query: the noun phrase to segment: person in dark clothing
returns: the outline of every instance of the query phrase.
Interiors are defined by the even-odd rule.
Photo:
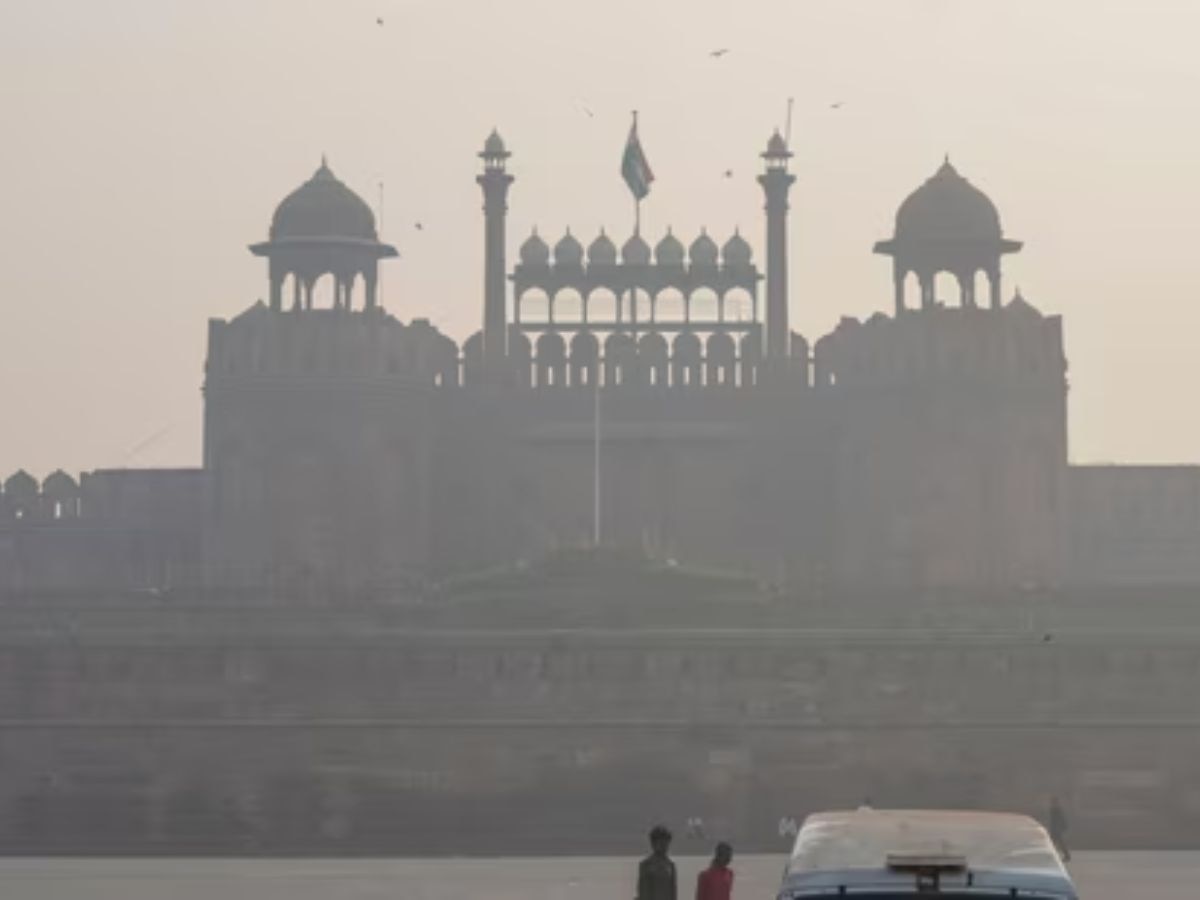
[[[1068,829],[1067,817],[1057,797],[1052,796],[1050,803],[1048,822],[1050,836],[1064,862],[1068,861],[1072,858],[1066,842],[1066,833]]]
[[[731,846],[725,842],[721,842],[716,845],[713,859],[709,867],[700,873],[697,880],[696,900],[731,900],[734,875],[733,870],[729,867],[733,854]]]
[[[665,826],[657,825],[650,831],[649,836],[652,852],[640,862],[638,870],[637,891],[635,900],[677,900],[677,885],[675,865],[668,855],[672,837],[671,833]]]

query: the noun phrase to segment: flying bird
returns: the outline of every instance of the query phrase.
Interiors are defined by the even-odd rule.
[[[830,109],[841,109],[844,105],[844,101],[838,101],[830,104]]]
[[[424,229],[423,223],[418,221],[414,225],[415,229],[419,231],[423,231]]]
[[[729,53],[730,52],[729,48],[723,48],[711,51],[709,55],[713,58],[720,58]]]
[[[732,178],[734,173],[732,169],[727,169],[724,173],[724,178]]]
[[[377,17],[376,19],[376,23],[379,27],[384,25],[384,19],[381,17]]]

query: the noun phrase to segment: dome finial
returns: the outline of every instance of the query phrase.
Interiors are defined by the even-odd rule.
[[[325,181],[336,180],[329,166],[328,161],[327,154],[322,152],[320,165],[312,177],[315,180]]]
[[[781,164],[793,156],[787,141],[777,128],[776,128],[768,142],[766,151],[761,156],[770,163]]]
[[[486,140],[482,152],[478,155],[486,161],[495,164],[500,164],[511,155],[507,150],[506,145],[497,128],[493,128]]]

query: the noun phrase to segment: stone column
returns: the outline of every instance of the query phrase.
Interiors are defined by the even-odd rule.
[[[269,265],[269,275],[270,287],[269,306],[272,311],[280,311],[282,302],[282,287],[284,278],[286,273],[282,272],[277,262],[273,258]]]
[[[364,305],[366,310],[373,310],[377,304],[377,293],[378,271],[377,264],[372,264],[363,272],[365,289],[365,300]]]
[[[921,305],[922,309],[930,309],[934,307],[935,303],[935,277],[932,273],[924,272],[919,274],[919,279],[921,294]]]
[[[977,305],[974,290],[974,274],[960,273],[956,275],[960,290],[960,299],[961,305],[965,308],[973,308]]]
[[[788,193],[796,178],[780,166],[771,165],[758,179],[766,195],[767,231],[766,267],[766,356],[768,361],[776,361],[788,357],[787,343],[790,330],[788,320],[788,274],[787,241]]]
[[[505,171],[505,164],[508,154],[498,136],[493,133],[494,141],[490,139],[481,156],[484,161],[484,172],[476,178],[484,193],[485,233],[484,297],[483,324],[483,355],[485,372],[490,379],[500,377],[506,356],[507,299],[506,236],[507,195],[514,178]]]

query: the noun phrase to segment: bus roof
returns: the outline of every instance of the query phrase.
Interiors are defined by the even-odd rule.
[[[807,818],[797,837],[785,877],[784,892],[796,897],[840,887],[905,891],[915,885],[913,874],[897,864],[897,860],[925,860],[929,867],[938,868],[937,860],[947,861],[945,867],[947,883],[944,889],[984,894],[1010,890],[1035,891],[1049,896],[1075,897],[1074,888],[1047,833],[1037,822],[1026,816],[1012,814],[948,811],[862,809],[854,811],[817,813]]]

